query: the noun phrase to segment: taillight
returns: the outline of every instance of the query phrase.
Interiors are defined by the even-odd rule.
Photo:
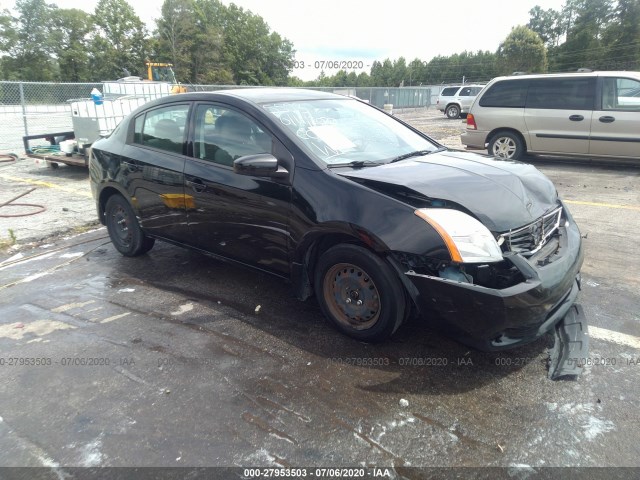
[[[467,125],[467,129],[477,130],[477,126],[473,114],[469,113],[468,112],[466,121]]]

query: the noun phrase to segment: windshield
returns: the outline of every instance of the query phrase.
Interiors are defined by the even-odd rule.
[[[367,164],[376,163],[386,163],[400,156],[419,151],[433,152],[437,149],[436,145],[401,124],[383,112],[357,101],[346,99],[318,100],[268,104],[263,107],[272,115],[277,118],[282,125],[301,140],[314,158],[330,166],[343,164],[348,165],[365,160]]]
[[[177,83],[175,77],[174,73],[171,67],[167,66],[152,66],[152,80],[156,81],[160,81],[172,83]]]

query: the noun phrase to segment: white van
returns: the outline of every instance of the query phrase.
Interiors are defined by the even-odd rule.
[[[488,149],[489,154],[510,159],[520,159],[525,153],[534,154],[623,158],[640,159],[640,72],[623,72],[604,71],[563,74],[525,75],[494,78],[476,98],[467,116],[467,130],[462,136],[462,143],[470,149]]]

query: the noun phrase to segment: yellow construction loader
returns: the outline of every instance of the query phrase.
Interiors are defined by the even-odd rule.
[[[148,62],[145,62],[147,72],[147,76],[146,80],[151,81],[166,82],[172,84],[171,93],[186,93],[187,88],[177,82],[173,69],[173,65],[169,63]]]

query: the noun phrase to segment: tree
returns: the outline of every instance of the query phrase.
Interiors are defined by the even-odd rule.
[[[6,9],[0,12],[0,52],[6,52],[10,50],[13,46],[17,38],[17,33],[13,25],[14,20],[11,15],[9,11]]]
[[[292,70],[295,51],[291,43],[276,33],[272,33],[267,23],[259,16],[232,3],[223,12],[224,21],[223,26],[224,41],[223,48],[223,58],[233,74],[236,83],[249,85],[266,84],[285,84],[288,73]]]
[[[306,84],[303,80],[296,76],[290,76],[288,77],[287,86],[290,87],[302,87],[306,86]]]
[[[189,51],[190,55],[191,81],[195,83],[208,84],[235,84],[230,68],[223,60],[224,37],[223,33],[226,8],[219,0],[194,0],[194,11],[195,15],[193,23],[194,30],[192,34],[193,43]]]
[[[418,85],[425,82],[426,74],[426,67],[425,62],[417,58],[413,59],[407,67],[408,73],[408,86],[413,86]]]
[[[88,71],[89,61],[89,35],[93,28],[92,17],[84,11],[77,9],[57,9],[52,12],[51,25],[51,32],[52,50],[57,58],[59,74],[59,79],[63,81],[79,82],[84,81],[90,76]]]
[[[371,80],[370,75],[365,72],[360,72],[362,73],[358,74],[357,81],[357,86],[360,87],[366,87],[373,86]]]
[[[3,59],[3,67],[4,73],[8,78],[32,81],[45,81],[52,80],[56,77],[55,64],[52,58],[52,46],[50,34],[51,28],[50,20],[56,7],[45,3],[44,0],[16,0],[15,8],[19,15],[13,23],[5,12],[1,21],[3,36],[2,47],[9,55]]]
[[[124,0],[99,0],[93,18],[97,31],[91,43],[91,60],[90,64],[93,80],[112,80],[122,77],[127,72],[144,76],[144,63],[148,55],[147,38],[147,33],[143,23],[129,4]]]
[[[186,78],[195,83],[212,83],[258,85],[287,85],[289,72],[293,69],[294,50],[292,43],[276,32],[272,32],[262,18],[234,4],[225,7],[220,0],[165,0],[162,9],[162,17],[157,21],[156,40],[158,58],[168,58],[174,65],[179,78]]]
[[[560,12],[553,9],[544,10],[537,5],[529,11],[530,19],[527,27],[536,32],[547,46],[557,46],[562,32],[562,25],[560,24],[561,16]]]
[[[392,84],[397,87],[402,86],[409,83],[409,74],[407,69],[406,60],[405,58],[401,56],[395,61],[393,63]]]
[[[331,79],[331,86],[336,87],[343,87],[347,86],[347,78],[348,80],[347,74],[345,70],[341,69],[336,74],[335,73]]]
[[[346,86],[349,87],[354,87],[358,86],[358,77],[355,71],[351,71],[347,76],[346,81]]]
[[[15,43],[17,35],[13,25],[13,19],[9,11],[6,9],[0,12],[0,79],[6,78],[4,71],[7,69],[2,67],[5,61],[9,61],[11,57],[4,57],[4,54],[9,52],[13,47]]]
[[[612,0],[568,0],[563,9],[562,16],[565,20],[566,30],[566,42],[556,51],[555,68],[562,70],[575,70],[581,67],[599,68],[602,60],[606,58],[606,52],[603,46],[602,37],[611,18]]]
[[[612,20],[602,35],[602,40],[607,59],[601,63],[602,68],[622,70],[636,70],[640,69],[640,0],[618,0],[617,5],[613,13]]]
[[[501,72],[507,74],[515,71],[538,72],[546,72],[547,68],[547,60],[546,49],[539,35],[528,27],[524,26],[518,26],[513,28],[511,32],[500,46],[498,50],[498,55],[501,61]]]
[[[196,26],[196,17],[193,0],[165,0],[161,8],[161,16],[156,22],[157,26],[156,37],[157,44],[154,45],[154,61],[165,61],[173,64],[176,77],[181,80],[188,79],[193,82],[191,53],[195,46]]]
[[[263,73],[263,84],[270,84],[282,86],[287,84],[287,80],[289,73],[293,67],[293,60],[295,57],[295,51],[292,43],[288,40],[282,38],[277,32],[271,32],[264,46],[262,74]]]
[[[391,87],[395,86],[393,77],[394,73],[393,64],[391,60],[388,58],[381,63],[378,61],[374,61],[371,68],[371,78],[372,84],[376,86]]]

